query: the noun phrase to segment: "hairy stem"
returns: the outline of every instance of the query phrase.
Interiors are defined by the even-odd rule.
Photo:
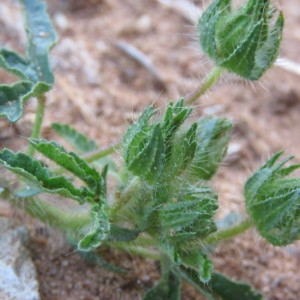
[[[32,131],[31,138],[37,138],[40,136],[41,128],[44,116],[45,106],[46,100],[46,96],[44,95],[37,97],[38,103],[38,104]],[[28,152],[27,150],[28,155],[33,156],[35,151],[35,149],[30,145],[28,146]]]
[[[91,221],[89,213],[70,213],[64,212],[60,209],[46,202],[41,200],[36,197],[20,198],[10,197],[4,198],[8,199],[14,206],[18,207],[29,214],[33,217],[38,219],[54,228],[58,229],[68,236],[70,235],[75,236],[84,226],[88,225]]]
[[[223,71],[223,69],[219,67],[216,67],[212,69],[210,73],[206,76],[201,85],[195,93],[189,97],[186,98],[186,104],[190,105],[194,103],[196,101],[210,88],[217,82],[221,75]]]
[[[233,237],[242,233],[248,229],[252,227],[252,223],[250,219],[247,219],[240,222],[240,223],[227,229],[218,231],[213,234],[209,235],[205,240],[206,243],[218,243],[222,241]]]
[[[133,244],[126,242],[115,242],[107,245],[109,246],[116,249],[138,255],[145,258],[149,258],[155,260],[159,260],[160,258],[160,253],[155,249],[154,249],[147,247],[138,245],[138,242]]]
[[[86,153],[88,154],[81,157],[86,160],[88,162],[92,162],[100,159],[107,156],[108,155],[113,153],[120,148],[121,144],[122,143],[117,143],[103,150],[98,150],[91,153]]]
[[[128,202],[131,198],[133,194],[137,191],[140,184],[140,181],[138,177],[133,177],[133,178],[127,186],[126,188],[119,196],[116,203],[114,205],[111,210],[111,214],[110,214],[112,222],[116,219],[117,214]]]

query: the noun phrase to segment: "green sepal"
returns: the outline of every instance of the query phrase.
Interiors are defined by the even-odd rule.
[[[49,65],[48,57],[48,53],[55,43],[57,38],[49,17],[46,11],[46,7],[45,3],[35,0],[22,0],[26,22],[26,31],[28,39],[26,49],[26,59],[9,50],[5,49],[0,49],[0,66],[23,80],[10,87],[13,88],[19,87],[17,95],[10,97],[7,93],[8,86],[4,85],[0,85],[0,116],[6,116],[10,122],[16,122],[21,116],[23,112],[23,103],[30,97],[40,96],[51,89],[54,81],[54,77]],[[23,85],[23,92],[21,88]]]
[[[189,173],[193,175],[196,180],[202,179],[206,180],[210,180],[216,172],[226,153],[232,127],[232,123],[226,119],[218,118],[213,118],[207,117],[202,119],[198,122],[197,133],[196,132],[197,147],[195,153],[194,158],[191,164],[190,171]]]
[[[139,152],[140,150],[139,148],[141,143],[145,138],[150,130],[149,123],[150,118],[153,116],[156,111],[151,105],[144,110],[142,114],[136,122],[129,127],[123,138],[123,148],[124,154],[123,152],[124,159],[127,164],[130,164],[131,160],[134,159]]]
[[[198,123],[193,123],[186,132],[176,135],[173,139],[172,148],[173,152],[169,155],[167,163],[163,175],[166,181],[170,178],[174,178],[183,174],[185,170],[189,167],[195,155],[197,146],[197,142],[196,138]]]
[[[281,40],[284,21],[282,13],[279,13],[277,20],[273,22],[274,11],[276,10],[270,7],[270,0],[251,0],[234,11],[232,9],[230,0],[215,0],[202,15],[199,20],[198,27],[200,44],[205,53],[214,60],[217,65],[237,74],[244,78],[251,80],[258,80],[263,74],[272,64],[278,55]]]
[[[278,152],[264,165],[249,178],[245,185],[244,192],[247,210],[252,220],[254,225],[260,234],[273,245],[282,246],[292,243],[300,238],[300,178],[291,178],[286,176],[300,167],[300,164],[293,165],[285,167],[284,165],[294,157],[289,157],[279,162],[278,161],[283,152]]]
[[[51,128],[59,135],[71,145],[79,154],[83,154],[88,152],[93,151],[98,149],[98,147],[94,140],[91,140],[86,136],[67,124],[56,123],[52,123]]]
[[[15,153],[8,149],[4,149],[4,150],[0,152],[0,162],[8,169],[15,173],[20,175],[24,177],[30,181],[36,186],[43,191],[49,193],[55,193],[75,200],[82,204],[88,201],[93,201],[94,193],[90,191],[85,187],[77,188],[71,183],[71,181],[62,176],[56,176],[52,174],[50,170],[46,167],[39,161],[23,153]]]
[[[95,248],[99,247],[103,242],[105,240],[106,240],[110,230],[109,213],[109,208],[104,202],[100,202],[92,205],[90,212],[91,218],[91,224],[88,232],[79,242],[77,247],[79,251],[90,251]]]
[[[159,217],[161,225],[161,241],[166,241],[177,249],[188,249],[189,243],[193,244],[196,240],[204,238],[217,229],[213,218],[218,208],[217,199],[217,195],[212,192],[210,188],[204,187],[198,188],[194,186],[184,187],[178,194],[175,194],[171,202],[165,204],[159,207]]]
[[[148,136],[141,140],[138,146],[139,151],[134,158],[133,156],[131,160],[128,164],[128,170],[132,172],[135,175],[139,176],[144,179],[148,181],[153,181],[157,179],[162,172],[164,165],[165,158],[164,145],[161,128],[158,123],[149,133],[148,131]]]
[[[204,11],[198,21],[198,25],[199,39],[202,50],[212,59],[216,61],[218,59],[217,50],[216,28],[216,24],[219,18],[227,13],[231,11],[231,0],[216,0]]]
[[[187,281],[191,284],[209,300],[238,300],[242,299],[249,300],[264,300],[263,295],[259,292],[253,289],[250,285],[240,282],[234,281],[219,273],[215,272],[212,273],[211,279],[208,283],[204,283],[199,279],[198,274],[195,270],[181,266],[180,273],[183,279]]]
[[[185,121],[188,118],[192,111],[192,108],[184,107],[184,99],[180,99],[177,103],[174,104],[173,102],[170,103],[165,113],[164,118],[161,122],[161,127],[164,140],[165,151],[166,159],[169,159],[170,155],[171,155],[173,138],[180,127]]]
[[[97,170],[87,164],[86,161],[73,152],[68,152],[60,145],[53,141],[48,141],[41,139],[29,139],[30,144],[38,151],[47,157],[73,174],[87,184],[90,189],[94,191],[96,195],[100,195],[104,191],[102,186],[103,180]]]

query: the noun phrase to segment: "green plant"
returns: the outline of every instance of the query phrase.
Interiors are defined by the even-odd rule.
[[[282,152],[276,154],[247,180],[245,187],[245,199],[249,217],[233,225],[217,226],[214,216],[218,208],[217,195],[209,186],[209,182],[225,156],[232,125],[226,118],[203,118],[192,124],[189,120],[192,110],[185,102],[192,103],[214,83],[225,69],[251,80],[258,79],[276,58],[280,43],[283,20],[282,14],[273,22],[274,9],[270,8],[270,1],[251,1],[232,12],[229,0],[213,2],[199,20],[199,34],[201,47],[215,62],[217,66],[209,75],[193,98],[170,103],[163,115],[157,117],[157,110],[151,106],[145,109],[137,122],[130,126],[119,145],[100,151],[95,143],[68,125],[55,123],[51,128],[73,146],[75,152],[68,152],[58,143],[39,138],[45,102],[45,94],[53,85],[53,76],[48,65],[48,50],[54,44],[56,36],[45,10],[45,5],[35,0],[23,0],[28,36],[27,55],[26,59],[3,48],[0,53],[0,65],[22,79],[11,86],[0,85],[0,113],[15,123],[21,116],[23,102],[33,96],[38,98],[39,103],[32,135],[29,139],[29,149],[27,154],[4,149],[0,153],[0,161],[6,168],[19,176],[19,185],[17,189],[4,180],[0,183],[1,197],[63,232],[70,243],[76,245],[78,253],[87,259],[114,271],[125,271],[103,260],[98,251],[100,246],[106,246],[159,260],[161,267],[161,278],[157,285],[146,292],[143,299],[179,299],[182,279],[188,281],[209,299],[263,299],[262,295],[246,284],[233,281],[221,274],[214,272],[208,250],[221,241],[234,236],[254,226],[264,238],[274,245],[287,245],[300,238],[299,178],[288,177],[299,165],[284,166],[291,157],[278,162]],[[84,207],[81,213],[66,212],[41,198],[44,192],[73,199]],[[105,158],[117,148],[122,150],[123,163],[118,173]],[[36,150],[56,165],[51,167],[33,156]],[[108,190],[106,182],[110,175],[114,176],[115,186]]]

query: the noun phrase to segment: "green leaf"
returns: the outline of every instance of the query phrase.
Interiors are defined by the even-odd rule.
[[[190,172],[197,180],[201,179],[208,180],[214,175],[223,159],[226,154],[228,144],[230,137],[232,126],[231,122],[226,119],[216,118],[212,118],[208,117],[200,120],[198,123],[197,135],[196,136],[197,146],[194,158],[191,164]]]
[[[67,124],[54,123],[50,126],[54,131],[66,140],[79,154],[83,154],[92,151],[97,150],[98,148],[94,140],[89,140],[85,135],[79,132]]]
[[[198,279],[198,275],[196,271],[185,267],[180,267],[180,273],[183,279],[184,279],[194,286],[197,290],[207,297],[207,299],[212,300],[221,300],[219,299],[228,300],[262,300],[264,299],[261,293],[253,289],[250,285],[240,282],[233,281],[221,274],[214,272],[208,284],[204,283]]]
[[[219,273],[213,273],[211,280],[209,284],[214,292],[221,296],[222,299],[227,300],[241,300],[239,299],[248,300],[263,300],[263,297],[261,293],[255,290],[249,285],[241,282],[233,281],[230,279]]]
[[[22,0],[26,22],[26,30],[28,39],[26,49],[26,59],[9,50],[5,49],[0,49],[0,66],[15,75],[23,79],[12,86],[0,85],[0,116],[6,116],[10,122],[16,122],[21,116],[23,112],[23,103],[30,97],[40,96],[51,89],[54,81],[54,77],[50,68],[48,58],[49,49],[53,46],[56,40],[56,34],[53,28],[49,17],[46,11],[46,7],[45,3],[35,0]]]
[[[277,162],[282,154],[282,152],[278,152],[264,165],[251,176],[246,183],[244,191],[247,210],[256,228],[263,237],[271,243],[275,245],[281,246],[289,244],[300,238],[300,178],[290,178],[286,176],[300,167],[300,164],[293,165],[285,167],[284,166],[292,157],[287,158],[278,163]]]
[[[207,256],[203,254],[198,250],[198,251],[189,252],[187,251],[180,254],[181,261],[182,262],[180,263],[186,267],[193,269],[197,272],[199,280],[204,283],[208,283],[211,279],[211,273],[213,268],[212,263],[207,257]]]
[[[16,76],[25,80],[28,80],[27,70],[30,66],[29,67],[29,62],[24,58],[20,56],[14,52],[6,49],[0,49],[0,67],[8,71]]]
[[[50,170],[46,167],[39,161],[23,153],[15,153],[8,149],[4,149],[4,150],[0,152],[0,162],[8,169],[15,173],[20,175],[24,177],[30,181],[39,188],[45,192],[54,193],[71,198],[77,201],[81,204],[87,201],[91,201],[95,195],[90,191],[84,187],[77,189],[69,180],[62,176],[56,176],[52,174]]]
[[[29,139],[30,144],[38,151],[44,155],[72,173],[77,177],[81,179],[83,182],[87,183],[88,187],[94,191],[98,195],[103,192],[103,188],[101,185],[103,180],[97,170],[87,164],[85,160],[81,159],[78,155],[73,152],[67,152],[64,148],[53,141],[48,141],[41,139]]]
[[[273,20],[275,10],[270,5],[270,0],[249,0],[246,4],[241,6],[233,11],[230,0],[215,0],[202,15],[199,21],[198,25],[200,45],[209,57],[214,60],[217,65],[237,74],[244,78],[251,80],[258,80],[263,74],[273,63],[278,55],[282,34],[284,20],[281,12],[275,22]]]
[[[178,271],[182,279],[186,280],[188,282],[192,285],[203,295],[209,300],[220,300],[220,297],[214,293],[213,292],[210,287],[209,284],[202,282],[199,278],[197,271],[194,270],[183,266],[181,266]]]
[[[107,205],[103,202],[94,204],[91,208],[90,215],[91,215],[92,223],[87,234],[79,241],[78,246],[78,251],[90,251],[94,248],[98,248],[107,237],[109,233],[110,229],[109,214],[109,210]]]
[[[26,29],[28,40],[26,50],[27,57],[30,62],[30,68],[26,74],[29,79],[34,82],[39,82],[44,85],[49,87],[49,90],[53,84],[54,80],[53,74],[50,68],[48,56],[49,51],[54,45],[57,39],[57,37],[52,25],[51,21],[46,11],[46,3],[35,0],[22,0],[24,7],[26,22]]]
[[[12,122],[17,121],[19,117],[22,113],[23,107],[22,108],[23,102],[32,96],[32,92],[33,84],[29,81],[19,81],[12,85],[0,85],[0,116],[5,116]]]

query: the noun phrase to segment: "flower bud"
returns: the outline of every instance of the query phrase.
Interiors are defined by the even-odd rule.
[[[219,66],[239,75],[245,79],[256,80],[260,78],[263,74],[272,64],[278,56],[284,22],[283,14],[280,12],[276,20],[273,19],[276,10],[270,6],[270,0],[250,0],[244,5],[233,11],[231,4],[231,0],[215,0],[202,15],[198,23],[198,27],[200,44],[204,52]]]

